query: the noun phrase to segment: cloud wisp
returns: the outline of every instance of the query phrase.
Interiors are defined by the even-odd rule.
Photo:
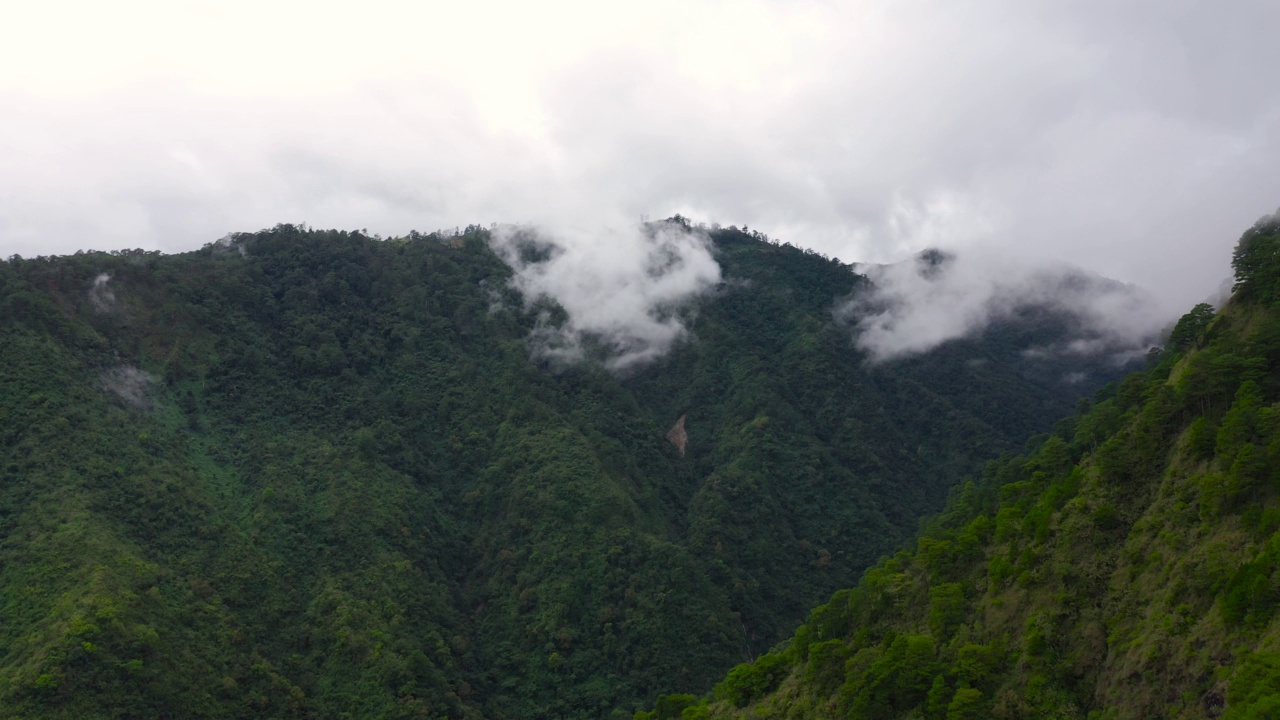
[[[105,314],[114,310],[116,306],[116,298],[112,289],[107,286],[112,277],[106,273],[101,273],[95,277],[93,284],[88,293],[89,302],[94,311],[100,314]]]
[[[905,262],[886,265],[861,265],[856,268],[873,282],[871,290],[836,305],[835,318],[856,328],[856,344],[874,363],[926,352],[946,342],[979,334],[992,324],[1032,309],[1063,313],[1074,320],[1074,335],[1060,346],[1028,348],[1022,353],[1029,359],[1060,353],[1084,355],[1110,354],[1128,358],[1135,350],[1145,350],[1168,322],[1168,316],[1150,296],[1133,287],[1060,265],[1049,266],[977,251],[954,254],[931,249]]]
[[[152,396],[156,380],[154,376],[132,365],[125,364],[103,370],[100,374],[100,381],[104,390],[112,394],[121,402],[128,407],[139,410],[151,410],[155,407]]]
[[[625,372],[660,358],[689,333],[680,311],[718,284],[722,275],[707,236],[673,221],[596,231],[504,225],[491,232],[491,246],[513,271],[510,285],[522,295],[526,310],[538,312],[538,323],[529,339],[533,354],[557,364],[571,364],[596,355],[613,372]]]

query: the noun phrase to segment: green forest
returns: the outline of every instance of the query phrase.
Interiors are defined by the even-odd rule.
[[[919,718],[931,720],[1042,718],[1172,718],[1275,719],[1280,712],[1280,217],[1270,215],[1244,234],[1234,253],[1235,293],[1222,310],[1198,304],[1176,324],[1164,348],[1144,369],[1105,389],[1022,453],[1005,453],[953,492],[944,510],[923,525],[917,537],[816,608],[789,639],[725,674],[712,691],[666,693],[637,718]]]
[[[1024,350],[1069,338],[1072,322],[1051,307],[1006,318],[977,335],[907,359],[869,364],[831,306],[870,291],[868,280],[840,262],[731,227],[708,232],[725,281],[682,311],[691,335],[657,362],[621,375],[591,361],[556,368],[530,354],[528,339],[541,317],[519,299],[485,228],[387,239],[285,224],[178,255],[128,250],[0,261],[0,718],[310,718],[957,717],[1029,717],[1049,706],[1135,717],[1154,707],[1228,707],[1232,717],[1264,717],[1280,662],[1271,645],[1280,504],[1276,475],[1280,278],[1274,226],[1251,230],[1236,257],[1242,291],[1223,313],[1198,307],[1147,369],[1116,384],[1124,370],[1102,358],[1026,358]],[[666,437],[679,420],[688,436],[682,449]]]

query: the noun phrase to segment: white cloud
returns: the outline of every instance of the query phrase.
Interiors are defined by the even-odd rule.
[[[1067,313],[1078,321],[1077,335],[1058,347],[1029,347],[1021,354],[1031,360],[1059,353],[1094,355],[1103,353],[1127,355],[1153,341],[1168,317],[1149,295],[1129,286],[1088,275],[1069,267],[1042,265],[977,249],[953,254],[931,252],[910,261],[880,266],[858,266],[872,281],[871,289],[836,307],[836,317],[856,327],[856,343],[876,362],[925,352],[945,342],[981,333],[994,322],[1006,319],[1029,308],[1049,308]]]
[[[112,289],[108,286],[111,276],[106,273],[101,273],[95,277],[93,284],[88,293],[88,298],[91,306],[98,314],[106,314],[112,312],[116,306],[116,298]]]
[[[564,364],[583,360],[591,343],[598,343],[606,355],[603,362],[611,370],[624,371],[657,359],[688,334],[679,312],[692,300],[718,284],[721,273],[706,236],[673,223],[658,223],[647,226],[633,225],[605,229],[559,228],[555,230],[510,226],[499,227],[490,235],[493,248],[513,270],[511,285],[523,295],[527,309],[537,308],[541,301],[552,300],[567,316],[557,323],[545,309],[530,340],[535,354]]]

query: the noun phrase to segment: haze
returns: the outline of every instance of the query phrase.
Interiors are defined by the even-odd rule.
[[[234,232],[292,221],[392,235],[489,222],[610,228],[680,213],[701,222],[743,225],[848,261],[888,262],[930,245],[1069,263],[1146,288],[1175,313],[1212,294],[1229,271],[1230,250],[1243,228],[1280,205],[1280,96],[1275,92],[1280,4],[1273,2],[649,2],[639,3],[151,2],[10,4],[0,33],[0,257],[133,247],[183,252]]]

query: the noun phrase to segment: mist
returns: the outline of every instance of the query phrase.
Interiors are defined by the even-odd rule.
[[[110,313],[115,307],[116,301],[114,293],[108,286],[111,276],[106,273],[101,273],[95,277],[93,284],[88,293],[89,302],[94,311],[100,314]]]
[[[154,410],[153,393],[157,378],[133,365],[124,364],[102,370],[99,377],[103,389],[116,397],[124,405],[137,410]]]
[[[570,227],[500,226],[491,233],[491,247],[514,272],[509,284],[523,297],[525,310],[539,313],[537,325],[528,340],[534,356],[563,365],[582,361],[598,350],[607,369],[622,373],[658,359],[689,334],[681,313],[691,301],[713,289],[720,280],[721,272],[706,235],[674,221],[649,224],[592,229]]]
[[[1138,288],[1089,274],[1068,265],[1047,265],[1012,256],[974,250],[951,253],[931,249],[907,261],[885,265],[861,265],[855,267],[872,281],[872,290],[836,304],[833,315],[856,332],[855,344],[875,363],[926,352],[946,342],[979,334],[992,324],[1031,308],[1043,308],[1065,313],[1076,321],[1076,336],[1057,347],[1025,348],[1023,356],[1032,359],[1063,353],[1082,355],[1108,354],[1120,361],[1146,350],[1173,318],[1151,295]]]

